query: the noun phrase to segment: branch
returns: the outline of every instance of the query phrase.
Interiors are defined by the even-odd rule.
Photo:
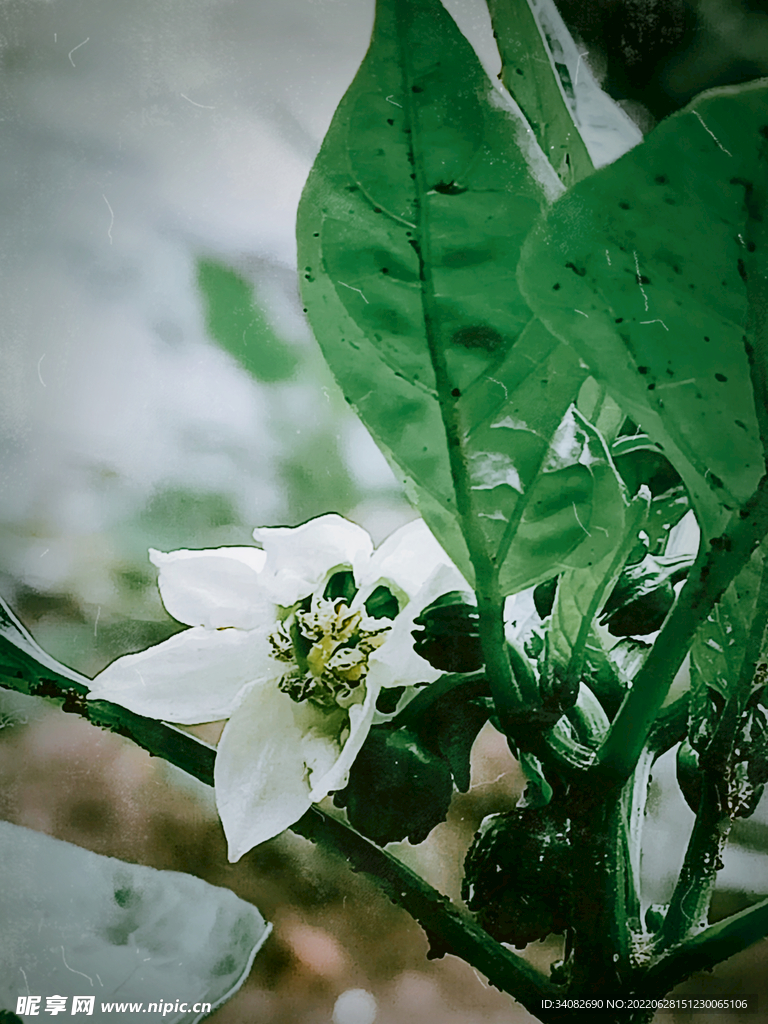
[[[708,927],[697,935],[682,943],[662,958],[650,969],[643,982],[645,992],[650,995],[665,994],[696,971],[709,970],[716,965],[764,938],[768,935],[768,898],[750,908]]]
[[[672,947],[699,929],[706,921],[722,852],[731,825],[730,816],[722,810],[722,780],[707,772],[704,779],[700,804],[685,856],[684,862],[667,911],[661,935],[661,941],[664,946]]]

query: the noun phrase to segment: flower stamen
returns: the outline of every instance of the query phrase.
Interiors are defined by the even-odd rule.
[[[343,598],[332,600],[315,597],[309,609],[296,609],[269,637],[273,658],[291,666],[278,683],[279,688],[298,703],[308,701],[323,709],[347,708],[364,700],[369,655],[383,643],[392,625],[391,621],[371,618],[362,610],[351,610]]]

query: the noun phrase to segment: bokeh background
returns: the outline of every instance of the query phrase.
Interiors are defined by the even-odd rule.
[[[331,117],[365,50],[374,12],[370,0],[0,0],[0,542],[0,592],[49,653],[91,676],[117,656],[158,641],[178,629],[159,602],[147,550],[248,543],[255,525],[294,524],[332,509],[359,521],[378,541],[413,516],[380,454],[339,393],[302,318],[297,291],[293,223],[301,188]],[[429,963],[421,930],[359,877],[290,833],[229,866],[210,792],[123,741],[29,699],[0,697],[0,814],[7,819],[123,859],[191,872],[254,901],[276,927],[243,990],[213,1017],[218,1024],[327,1024],[509,1022],[530,1017],[455,959]],[[702,89],[768,75],[768,4],[752,0],[562,0],[558,4],[596,75],[645,130]],[[397,847],[397,852],[455,897],[463,852],[483,814],[513,806],[523,784],[497,735],[485,730],[474,751],[474,784],[422,848]],[[648,890],[661,900],[680,861],[691,817],[661,768],[654,786],[647,865]],[[768,892],[768,815],[741,824],[722,875],[715,912],[735,909]],[[688,987],[713,995],[747,989],[767,995],[765,951],[759,946]],[[498,69],[483,0],[446,2],[493,75]],[[543,965],[556,956],[557,942],[529,948],[527,955]]]

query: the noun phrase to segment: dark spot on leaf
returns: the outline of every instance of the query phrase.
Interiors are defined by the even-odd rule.
[[[681,276],[682,272],[679,266],[675,264],[674,266],[673,264],[673,271],[677,274]]]
[[[668,178],[665,174],[662,174],[655,176],[654,181],[658,184],[664,184],[668,183]]]
[[[710,341],[710,337],[708,336],[704,336],[704,340],[705,342],[709,342]]]
[[[716,380],[720,382],[727,382],[728,378],[724,375],[718,372],[714,375]]]
[[[566,269],[571,269],[574,273],[581,277],[585,276],[586,272],[586,268],[580,268],[576,267],[574,263],[568,261],[565,265]]]
[[[561,286],[559,283],[557,283],[553,285],[553,290],[557,291],[558,290],[562,287]]]
[[[768,125],[762,125],[759,130],[759,133],[763,138],[768,139]]]
[[[616,318],[614,322],[618,324],[618,323],[622,323],[624,320],[623,316],[618,318]]]
[[[388,118],[386,123],[392,126],[394,125],[394,121],[392,118]]]
[[[384,267],[386,268],[382,268],[381,272],[384,274],[388,274],[389,272],[388,268]]]
[[[640,366],[639,365],[638,370],[639,373],[644,375],[648,373],[649,371],[649,367],[645,366]]]
[[[374,213],[379,214],[383,211],[382,210],[380,207],[374,207],[373,210]]]
[[[756,245],[753,241],[749,240],[748,242],[747,240],[746,247],[748,252],[753,253],[756,249]]]
[[[459,328],[451,337],[451,343],[467,348],[476,349],[492,352],[503,346],[503,338],[494,328],[484,324],[478,324]]]
[[[651,283],[650,279],[645,275],[639,275],[638,280],[639,283],[645,285],[650,285]]]
[[[416,86],[412,86],[410,90],[414,93],[421,93],[424,91],[422,87]]]
[[[714,487],[718,488],[722,488],[724,485],[722,479],[715,474],[710,472],[709,477],[711,483]]]
[[[447,183],[443,182],[439,182],[433,186],[433,190],[441,194],[448,195],[457,195],[462,194],[468,191],[467,187],[461,186],[452,181]]]
[[[456,398],[460,397],[461,393],[460,389],[458,388],[453,388],[451,392],[452,397]]]
[[[656,388],[656,384],[654,383],[652,383],[647,386],[648,391],[653,390]]]
[[[523,76],[524,74],[523,70],[519,68],[516,68],[515,71],[516,74],[520,76]]]
[[[618,204],[620,209],[625,210],[629,210],[631,206],[627,203],[622,201]]]
[[[737,268],[740,276],[746,284],[748,277],[746,269],[744,262],[742,258],[738,258],[737,263]]]
[[[319,237],[320,235],[320,233],[318,232],[314,232],[313,235],[313,237]]]
[[[352,193],[357,191],[359,187],[358,185],[353,184],[351,185],[346,186],[346,190]]]
[[[676,200],[671,197],[666,197],[665,196],[664,201],[667,205],[677,205],[677,204]]]

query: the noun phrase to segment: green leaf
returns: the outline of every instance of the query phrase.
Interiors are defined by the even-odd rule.
[[[652,493],[652,499],[644,530],[648,537],[648,548],[651,554],[662,554],[665,550],[670,530],[678,523],[690,508],[690,504],[687,493],[678,473],[669,461],[647,436],[639,431],[631,436],[620,436],[611,446],[611,453],[617,469],[631,493],[636,493],[641,485],[646,485]]]
[[[372,727],[351,769],[347,786],[333,797],[336,805],[345,807],[351,826],[380,845],[408,838],[413,843],[421,843],[436,825],[445,820],[453,791],[451,772],[446,761],[426,748],[416,734],[406,729],[393,729],[387,725]]]
[[[370,50],[335,116],[304,191],[297,221],[303,296],[313,330],[338,381],[433,531],[471,582],[478,558],[499,568],[503,592],[512,593],[569,565],[590,563],[610,545],[621,511],[620,487],[605,447],[594,429],[569,408],[585,376],[577,358],[532,317],[515,280],[521,243],[544,203],[560,189],[555,176],[538,165],[534,174],[525,152],[525,125],[503,105],[462,35],[438,0],[380,0]],[[592,526],[605,508],[608,536]]]
[[[593,621],[617,581],[629,555],[637,543],[638,535],[646,519],[650,498],[647,488],[643,488],[633,500],[627,512],[624,535],[619,544],[591,567],[566,571],[559,578],[552,615],[547,625],[549,642],[548,651],[555,674],[574,683],[581,678]]]
[[[685,578],[695,559],[694,553],[672,556],[647,554],[641,561],[625,567],[604,605],[601,621],[608,625],[609,632],[615,636],[644,635],[658,631],[675,601],[673,585]]]
[[[521,262],[521,286],[532,307],[555,334],[571,343],[631,416],[661,448],[684,479],[707,537],[718,532],[726,511],[740,505],[753,493],[764,468],[745,340],[748,305],[746,277],[760,278],[753,264],[764,256],[750,239],[762,215],[760,182],[765,180],[764,138],[768,92],[765,81],[706,93],[663,122],[641,144],[612,165],[584,180],[556,203],[528,239]]]
[[[259,380],[272,383],[290,378],[296,370],[297,359],[290,349],[271,326],[254,299],[253,286],[234,271],[211,259],[199,259],[197,265],[197,280],[204,303],[206,327],[211,337],[224,349],[237,359],[239,363]]]
[[[640,131],[615,102],[597,84],[552,0],[487,0],[502,62],[501,80],[519,105],[544,153],[567,188],[592,173],[593,169],[617,158],[642,139]]]
[[[130,864],[97,854],[25,828],[0,822],[0,918],[4,924],[0,938],[0,1005],[16,1008],[17,997],[27,992],[41,996],[40,1017],[45,1013],[45,994],[65,996],[67,1020],[72,1016],[72,996],[96,995],[95,1019],[102,1019],[101,1003],[117,1001],[145,1008],[150,1000],[169,1007],[162,1019],[180,1024],[192,1024],[208,1014],[191,1009],[202,1001],[217,1007],[232,995],[246,978],[254,957],[271,930],[256,909],[227,890],[185,874]],[[126,1008],[118,1016],[128,1022],[145,1021],[146,1012]],[[178,1009],[177,1000],[185,1003],[185,1011]]]

